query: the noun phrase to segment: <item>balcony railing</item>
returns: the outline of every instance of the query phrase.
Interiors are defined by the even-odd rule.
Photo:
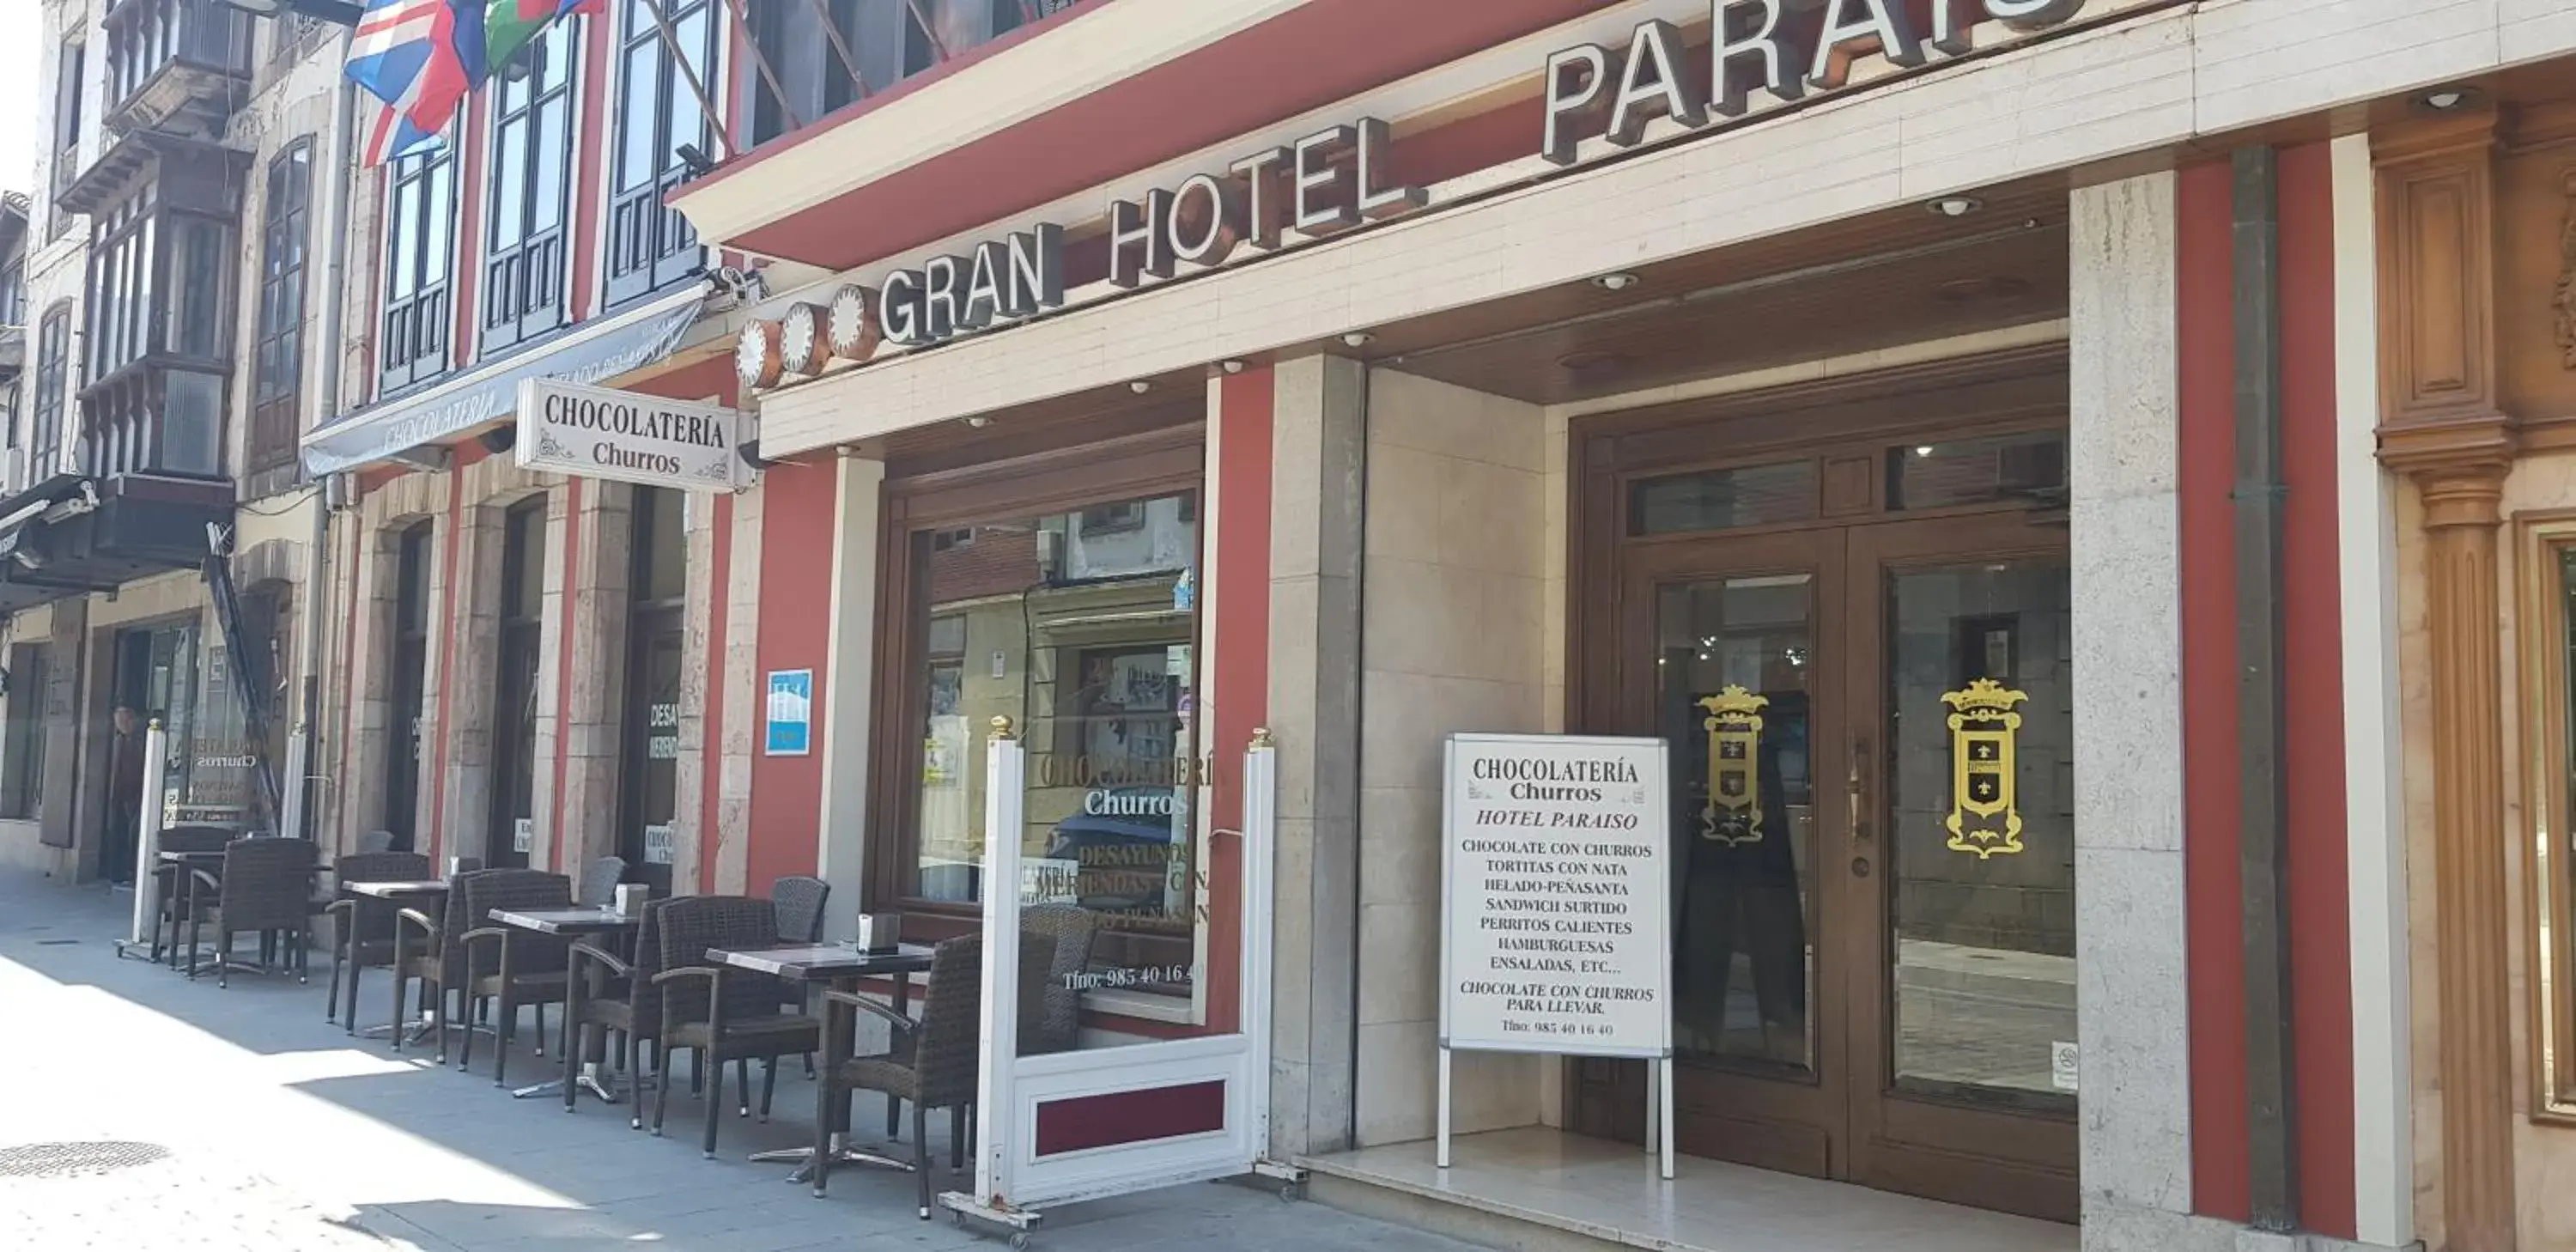
[[[115,0],[101,20],[106,35],[107,125],[121,133],[138,129],[171,129],[189,133],[213,135],[246,93],[252,67],[252,18],[248,13],[217,0]]]

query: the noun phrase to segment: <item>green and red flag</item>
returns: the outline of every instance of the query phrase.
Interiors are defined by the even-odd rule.
[[[575,13],[597,13],[601,7],[601,0],[483,0],[485,10],[482,63],[492,71],[506,64],[552,22]]]

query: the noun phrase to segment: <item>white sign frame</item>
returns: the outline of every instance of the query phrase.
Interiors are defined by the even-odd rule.
[[[521,381],[517,396],[515,461],[522,468],[692,492],[733,492],[751,487],[754,473],[740,449],[753,440],[747,414],[719,404],[674,400],[619,389],[571,383],[549,378],[532,378]],[[583,430],[577,435],[589,454],[557,437],[544,416],[549,398],[635,410],[646,419],[719,424],[714,445],[626,432]],[[600,464],[595,450],[612,444],[638,464]],[[650,457],[668,462],[672,468],[656,468],[639,463]]]
[[[1452,1057],[1458,1050],[1647,1060],[1650,1064],[1646,1151],[1660,1154],[1661,1178],[1675,1178],[1672,996],[1673,992],[1671,873],[1675,856],[1671,834],[1669,746],[1663,739],[1545,734],[1455,733],[1444,743],[1441,851],[1440,993],[1437,1046],[1437,1168],[1450,1168],[1452,1157]],[[1659,1011],[1649,1040],[1590,1041],[1558,1035],[1508,1039],[1495,1032],[1461,1037],[1453,1002],[1457,994],[1454,934],[1466,896],[1480,894],[1481,887],[1461,888],[1459,845],[1469,828],[1462,818],[1462,748],[1487,747],[1556,750],[1574,748],[1621,756],[1636,769],[1644,796],[1638,828],[1617,834],[1619,841],[1651,846],[1656,873],[1633,896],[1637,929],[1626,946],[1653,952],[1649,970]]]

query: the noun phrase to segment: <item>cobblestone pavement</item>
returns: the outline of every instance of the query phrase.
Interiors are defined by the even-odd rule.
[[[586,1103],[570,1116],[557,1100],[513,1101],[492,1086],[485,1046],[472,1074],[437,1069],[419,1050],[397,1055],[378,1039],[351,1039],[323,1020],[323,968],[311,984],[236,974],[230,991],[113,954],[131,897],[0,870],[0,1191],[0,1252],[338,1252],[343,1249],[493,1252],[620,1249],[665,1252],[924,1252],[1001,1247],[942,1221],[917,1220],[910,1177],[860,1168],[835,1172],[827,1200],[784,1181],[785,1167],[744,1162],[744,1153],[808,1139],[813,1089],[793,1064],[781,1073],[774,1123],[727,1117],[716,1162],[700,1159],[693,1102],[673,1099],[671,1139],[630,1131],[625,1111]],[[1204,1183],[1053,1211],[1035,1237],[1040,1252],[1341,1252],[1472,1252],[1466,1244],[1241,1187]],[[368,984],[369,1016],[382,1018],[390,988],[380,975]],[[515,1052],[513,1082],[544,1078],[542,1062]]]

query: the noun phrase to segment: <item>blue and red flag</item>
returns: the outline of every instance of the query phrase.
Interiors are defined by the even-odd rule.
[[[365,157],[371,166],[398,158],[438,142],[460,102],[477,81],[458,39],[460,25],[471,27],[471,50],[479,61],[482,22],[459,23],[457,0],[368,0],[352,40],[345,71],[356,84],[388,105],[369,135]]]
[[[435,145],[463,99],[548,24],[576,12],[598,12],[601,0],[367,0],[352,43],[346,73],[359,85],[388,105],[367,138],[366,163],[380,164]]]

